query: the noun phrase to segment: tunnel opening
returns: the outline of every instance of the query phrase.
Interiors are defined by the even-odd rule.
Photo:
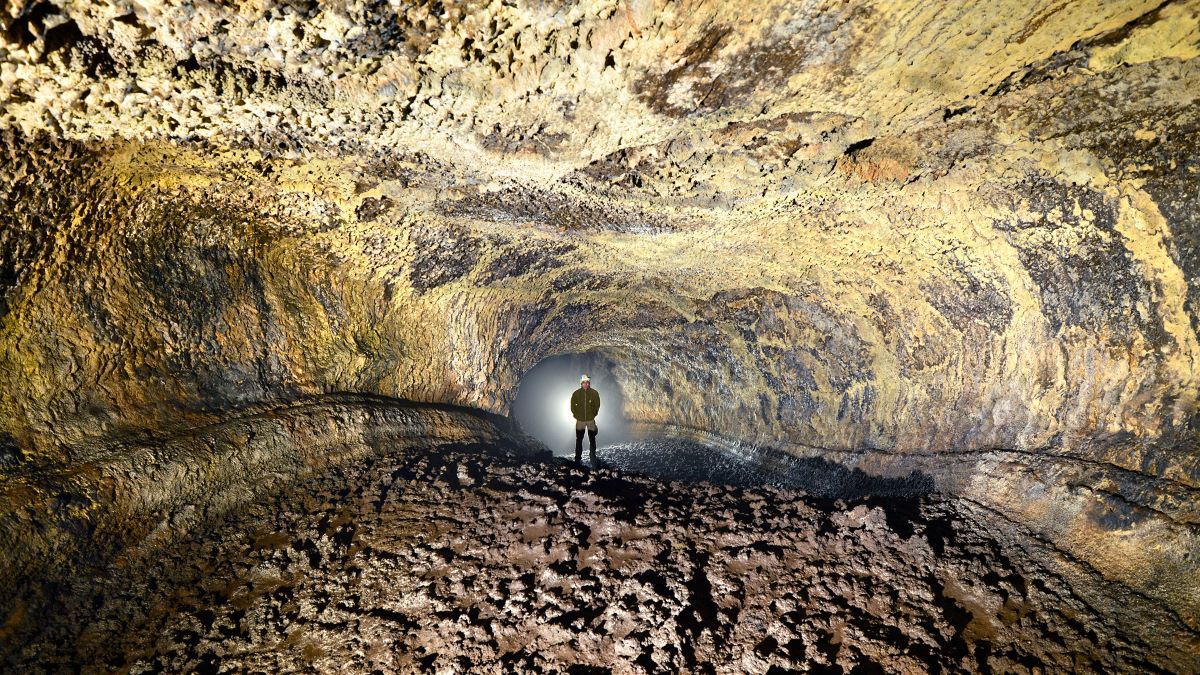
[[[630,422],[625,413],[625,394],[617,375],[616,363],[609,355],[596,351],[552,356],[540,361],[521,378],[512,410],[512,416],[522,431],[542,442],[557,456],[573,456],[575,439],[575,420],[570,411],[570,400],[573,392],[579,388],[582,375],[589,375],[591,386],[601,396],[601,407],[596,417],[598,450],[628,441],[634,438]]]
[[[723,429],[701,430],[639,420],[627,413],[627,392],[640,385],[627,379],[633,373],[645,371],[612,352],[594,351],[552,356],[540,361],[521,378],[511,415],[520,430],[542,442],[557,458],[574,459],[575,421],[568,406],[572,393],[580,387],[581,376],[587,373],[602,402],[597,419],[597,465],[669,480],[710,483],[741,487],[767,486],[803,491],[819,499],[904,501],[929,495],[937,488],[932,475],[916,469],[897,475],[879,476],[819,456],[798,457],[771,445],[740,443]],[[584,438],[584,458],[588,456],[588,440]]]

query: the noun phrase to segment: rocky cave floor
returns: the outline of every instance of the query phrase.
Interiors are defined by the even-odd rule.
[[[1120,633],[1061,577],[1038,563],[1038,552],[994,538],[993,517],[973,504],[932,494],[909,498],[827,499],[771,485],[752,487],[662,480],[609,468],[580,468],[561,460],[533,462],[497,448],[459,445],[434,453],[399,450],[307,480],[273,500],[242,510],[149,559],[118,561],[102,574],[44,591],[62,598],[54,613],[7,661],[13,671],[182,672],[804,672],[833,673],[980,671],[1023,672],[1158,670],[1146,645]],[[629,463],[634,444],[603,452],[612,462]]]

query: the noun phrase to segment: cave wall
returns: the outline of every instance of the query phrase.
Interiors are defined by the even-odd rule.
[[[112,456],[114,440],[147,442],[220,420],[237,410],[334,392],[359,392],[508,413],[520,376],[549,355],[600,351],[615,362],[632,419],[827,458],[881,473],[927,472],[945,489],[988,506],[1200,625],[1195,547],[1200,420],[1200,227],[1197,223],[1200,2],[1166,2],[793,3],[748,12],[734,3],[423,4],[341,3],[111,3],[15,3],[4,18],[0,84],[6,150],[0,163],[0,455],[10,471],[56,471]]]

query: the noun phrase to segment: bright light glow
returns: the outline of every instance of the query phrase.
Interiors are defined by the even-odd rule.
[[[627,440],[627,424],[623,414],[623,395],[620,385],[613,376],[610,363],[603,355],[591,353],[551,357],[539,363],[522,378],[513,408],[513,415],[524,431],[545,443],[555,454],[574,456],[575,422],[570,410],[570,397],[580,386],[580,376],[585,373],[589,375],[592,387],[600,394],[601,406],[596,421],[598,429],[597,446],[602,447]],[[586,451],[587,439],[585,435],[584,444]]]

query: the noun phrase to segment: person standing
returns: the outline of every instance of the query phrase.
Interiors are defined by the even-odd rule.
[[[588,434],[590,449],[590,459],[591,463],[596,463],[596,436],[598,431],[595,419],[600,407],[600,398],[598,392],[590,387],[590,379],[587,374],[582,374],[580,386],[572,395],[570,402],[571,411],[576,420],[576,430],[575,459],[577,464],[581,463],[582,457],[582,440],[585,429]]]

